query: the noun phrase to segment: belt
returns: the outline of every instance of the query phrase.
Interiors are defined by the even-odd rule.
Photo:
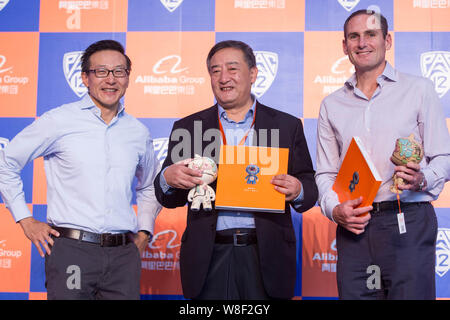
[[[379,213],[385,211],[391,211],[398,212],[399,210],[398,201],[396,200],[394,201],[390,201],[376,202],[372,203],[373,209],[370,213],[370,214],[374,214]],[[400,202],[400,207],[402,210],[407,207],[413,206],[413,205],[417,206],[423,204],[427,204],[430,202]]]
[[[235,232],[231,234],[221,234],[221,230],[217,232],[215,238],[215,243],[222,244],[232,244],[235,246],[245,246],[253,244],[256,244],[257,242],[256,232],[252,229],[248,229],[243,231],[238,230]]]
[[[112,234],[110,233],[105,233],[101,234],[89,232],[87,231],[69,228],[60,227],[54,226],[50,226],[54,229],[59,232],[62,237],[91,243],[98,244],[105,247],[113,247],[127,244],[134,241],[134,235],[132,232]]]

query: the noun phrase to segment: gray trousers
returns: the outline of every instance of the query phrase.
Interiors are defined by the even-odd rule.
[[[435,260],[437,229],[437,220],[433,206],[429,203],[417,203],[402,208],[406,223],[406,233],[400,234],[397,219],[397,211],[389,210],[371,214],[371,219],[364,232],[360,235],[356,235],[339,226],[336,232],[336,241],[338,253],[337,274],[338,291],[340,299],[406,299],[411,300],[435,299]]]
[[[201,300],[266,300],[270,299],[265,290],[260,269],[259,256],[257,244],[253,244],[245,246],[235,246],[232,244],[216,244],[214,246],[214,250],[206,280],[203,288],[200,294],[196,299]],[[220,231],[223,234],[227,234],[228,230]]]
[[[47,295],[49,300],[64,300],[68,299],[87,300],[140,299],[141,258],[136,245],[132,242],[122,246],[110,247],[103,247],[99,245],[66,238],[53,238],[54,242],[50,255],[45,255],[45,267]]]

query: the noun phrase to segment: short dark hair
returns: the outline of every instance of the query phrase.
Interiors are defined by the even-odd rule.
[[[219,42],[212,47],[207,57],[207,65],[208,71],[210,68],[210,61],[214,54],[223,49],[228,48],[233,48],[241,50],[244,54],[244,58],[249,68],[252,68],[256,66],[256,59],[252,49],[249,45],[241,41],[233,40],[228,40]]]
[[[382,32],[384,38],[387,38],[386,37],[388,33],[388,23],[385,17],[380,13],[373,10],[367,9],[362,9],[352,13],[346,20],[344,24],[344,38],[347,39],[346,30],[347,30],[347,26],[349,22],[353,17],[364,14],[367,15],[375,15],[375,17],[379,17],[380,21],[380,24]]]
[[[100,40],[90,45],[84,52],[81,58],[81,66],[82,72],[88,72],[90,68],[90,62],[89,60],[92,55],[98,51],[109,50],[117,51],[124,55],[126,59],[126,65],[128,70],[131,70],[131,61],[125,53],[123,46],[118,42],[114,40]]]

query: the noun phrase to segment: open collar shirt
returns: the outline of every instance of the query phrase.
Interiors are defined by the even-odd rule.
[[[218,104],[218,114],[219,120],[222,125],[227,143],[230,145],[238,145],[244,136],[248,133],[248,135],[244,143],[247,146],[253,145],[253,136],[255,132],[252,127],[256,106],[256,98],[252,95],[253,104],[246,114],[243,120],[237,122],[229,119],[224,108]],[[255,228],[254,213],[243,211],[217,210],[218,216],[216,231],[234,228]],[[304,192],[302,187],[300,194],[291,203],[297,208],[302,205],[304,198]],[[163,192],[168,193],[172,190],[166,181],[163,173],[160,176],[160,181]],[[163,172],[167,169],[166,167]]]
[[[324,99],[320,107],[317,132],[316,182],[319,190],[319,203],[325,215],[332,220],[332,209],[339,204],[337,194],[331,189],[353,136],[359,136],[382,178],[382,183],[374,202],[396,200],[396,195],[389,190],[395,166],[390,160],[395,145],[396,139],[414,134],[415,139],[421,143],[424,148],[424,158],[420,164],[427,182],[426,191],[404,191],[400,196],[401,201],[410,202],[436,200],[450,176],[450,140],[443,109],[432,82],[428,79],[399,72],[387,62],[384,71],[377,79],[378,86],[370,100],[356,86],[357,79],[355,74],[347,81],[343,87]]]
[[[139,121],[126,113],[122,104],[114,118],[108,125],[102,120],[100,109],[94,104],[88,94],[82,100],[60,106],[45,113],[22,131],[0,152],[0,194],[16,221],[32,216],[26,204],[20,172],[27,163],[38,157],[43,157],[47,180],[47,219],[49,223],[57,226],[74,228],[99,233],[146,230],[153,233],[154,221],[161,208],[155,197],[153,181],[160,167],[153,150],[153,143],[147,128]],[[137,216],[132,206],[134,176],[137,178],[136,192]]]

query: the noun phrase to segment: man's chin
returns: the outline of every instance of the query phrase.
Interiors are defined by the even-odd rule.
[[[116,109],[118,107],[120,99],[115,100],[117,99],[111,100],[112,99],[105,100],[107,99],[101,99],[101,100],[91,96],[92,99],[97,106],[107,109],[112,110]]]
[[[385,67],[386,63],[385,61],[378,63],[366,61],[363,62],[359,61],[361,62],[355,61],[357,62],[353,63],[356,69],[360,72],[365,72],[372,71],[378,69],[380,69]]]
[[[217,103],[223,108],[226,109],[230,109],[234,108],[235,104],[235,101],[230,99],[228,100],[221,100],[216,98]]]

